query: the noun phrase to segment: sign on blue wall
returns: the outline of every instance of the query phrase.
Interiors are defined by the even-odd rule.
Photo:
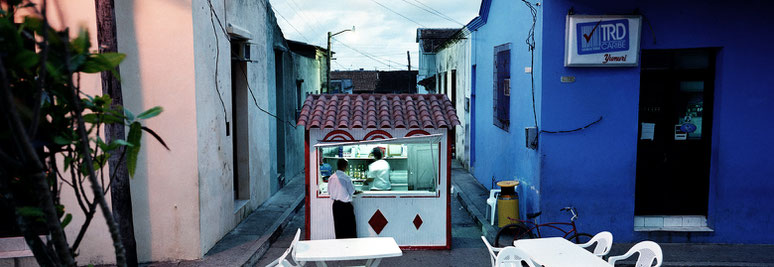
[[[571,15],[567,17],[565,55],[565,66],[637,66],[639,46],[641,20],[639,16],[603,16]]]

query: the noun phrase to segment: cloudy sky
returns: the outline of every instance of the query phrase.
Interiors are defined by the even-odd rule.
[[[335,60],[331,63],[334,70],[360,69],[399,70],[406,69],[407,58],[406,51],[410,51],[412,69],[416,69],[417,63],[418,45],[415,41],[417,28],[459,28],[466,24],[477,15],[480,4],[480,0],[271,0],[279,24],[286,38],[325,47],[328,30],[334,33],[355,26],[355,32],[346,32],[334,37],[331,44]]]

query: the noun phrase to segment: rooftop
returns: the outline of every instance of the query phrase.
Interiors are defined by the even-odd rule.
[[[298,125],[303,125],[306,129],[315,128],[447,128],[452,128],[460,123],[450,100],[441,94],[360,94],[356,95],[344,94],[334,94],[330,95],[310,95],[305,101],[298,119]]]
[[[440,28],[436,29],[422,28],[418,28],[417,33],[416,42],[420,43],[423,52],[436,52],[435,50],[437,49],[455,34],[461,30],[460,28]]]

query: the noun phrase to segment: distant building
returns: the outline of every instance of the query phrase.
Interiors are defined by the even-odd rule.
[[[447,41],[460,31],[460,28],[441,28],[437,29],[419,28],[417,30],[416,41],[419,45],[419,71],[417,79],[419,80],[419,93],[441,93],[436,91],[439,83],[436,69],[435,57],[437,50],[443,46]]]
[[[363,69],[355,71],[335,71],[331,72],[331,82],[332,88],[330,93],[352,93],[356,94],[365,93],[416,93],[417,88],[416,84],[417,75],[418,71],[368,71]]]
[[[471,65],[471,48],[470,33],[467,28],[455,29],[425,29],[419,28],[417,32],[417,40],[419,44],[420,55],[419,59],[420,73],[419,77],[425,77],[418,82],[424,93],[434,93],[446,95],[451,101],[461,122],[452,136],[453,151],[452,155],[467,169],[470,165],[470,118],[471,110],[470,104],[472,96],[470,91],[472,74],[474,69]]]

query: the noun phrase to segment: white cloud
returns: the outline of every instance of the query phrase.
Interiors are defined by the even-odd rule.
[[[278,22],[286,38],[326,47],[327,32],[336,32],[356,26],[356,32],[346,32],[336,36],[337,41],[332,41],[332,49],[335,53],[336,62],[331,64],[333,69],[406,69],[406,51],[410,51],[412,70],[417,68],[418,45],[415,41],[416,29],[422,27],[418,23],[430,28],[460,28],[476,16],[480,5],[480,1],[468,0],[275,0],[270,3],[287,21],[278,16]],[[422,5],[423,4],[430,7],[451,18],[453,22],[422,9],[432,10]],[[375,58],[378,60],[371,59],[341,44],[341,42]],[[415,22],[402,17],[373,2],[378,2]]]

